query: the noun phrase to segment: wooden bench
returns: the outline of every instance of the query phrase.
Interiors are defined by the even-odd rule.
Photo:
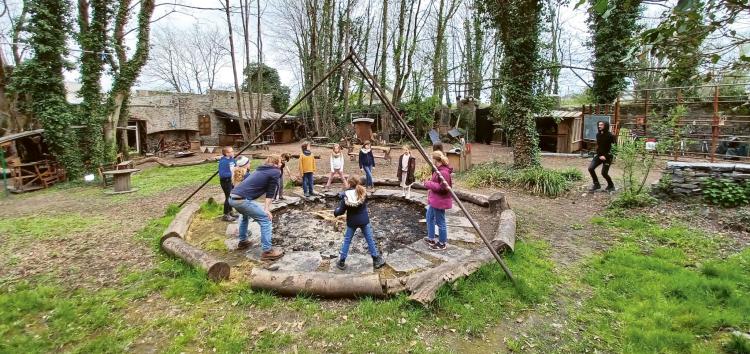
[[[269,147],[270,141],[263,141],[257,143],[251,144],[251,147],[261,150],[269,150]]]
[[[372,146],[371,149],[373,152],[373,157],[377,159],[379,158],[384,160],[390,165],[392,160],[390,155],[391,147],[385,146]],[[358,157],[361,146],[356,146],[356,152],[354,144],[347,148],[351,161],[355,161]]]

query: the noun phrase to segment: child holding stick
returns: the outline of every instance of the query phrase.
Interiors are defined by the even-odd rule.
[[[373,265],[375,269],[379,269],[385,265],[385,262],[378,252],[377,247],[374,241],[372,228],[370,224],[366,199],[367,193],[365,189],[361,184],[359,177],[352,176],[347,180],[348,188],[345,192],[340,193],[340,201],[339,205],[334,211],[335,216],[346,214],[347,226],[343,242],[340,253],[340,257],[336,264],[337,268],[342,270],[346,268],[345,261],[347,257],[353,235],[357,228],[361,229],[368,246],[368,249],[373,259]]]
[[[293,178],[290,171],[286,165],[291,159],[291,154],[287,153],[283,153],[281,156],[281,165],[280,169],[281,173],[279,180],[279,184],[278,188],[277,193],[273,201],[277,203],[283,198],[283,191],[284,181],[283,177],[286,170],[287,175]]]
[[[447,228],[445,214],[445,210],[452,208],[452,198],[449,190],[452,185],[452,181],[451,177],[452,169],[449,165],[447,157],[441,151],[433,151],[432,155],[432,159],[437,169],[432,175],[431,179],[424,182],[424,186],[428,189],[428,207],[426,213],[426,219],[428,236],[424,240],[432,250],[445,250],[447,246]],[[436,224],[439,231],[439,237],[438,241],[434,241],[435,229]],[[438,173],[442,176],[446,183],[442,182]]]
[[[236,220],[233,214],[232,208],[229,204],[229,195],[232,188],[232,170],[234,169],[236,162],[234,156],[234,149],[230,146],[225,146],[222,150],[222,155],[218,163],[218,173],[221,187],[225,196],[222,221],[232,222]]]

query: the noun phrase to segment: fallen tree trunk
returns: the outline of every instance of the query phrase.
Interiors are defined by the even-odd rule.
[[[251,288],[255,290],[269,290],[284,295],[309,294],[329,298],[333,298],[365,296],[382,297],[386,295],[381,284],[378,274],[354,275],[313,272],[271,271],[254,267],[250,274]]]
[[[163,244],[164,239],[172,237],[178,237],[184,239],[187,234],[190,225],[195,214],[200,208],[197,203],[190,203],[180,210],[164,232],[161,241]]]
[[[434,268],[400,279],[386,282],[386,291],[389,295],[404,291],[409,291],[411,300],[427,305],[433,301],[439,288],[445,284],[453,282],[460,278],[468,276],[484,265],[495,259],[488,249],[478,249],[469,257],[462,261],[453,261],[444,263]],[[516,219],[513,210],[505,210],[501,214],[497,232],[491,243],[498,253],[507,248],[514,249]]]
[[[161,248],[167,253],[207,272],[209,279],[216,281],[228,279],[230,274],[230,267],[227,263],[216,259],[202,250],[191,245],[179,237],[174,236],[162,239]]]

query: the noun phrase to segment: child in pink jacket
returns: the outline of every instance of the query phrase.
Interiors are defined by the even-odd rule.
[[[432,174],[431,179],[424,182],[424,186],[428,189],[428,207],[426,213],[426,219],[428,236],[424,239],[431,249],[436,250],[445,250],[447,246],[447,231],[445,211],[452,207],[452,198],[449,190],[452,185],[452,181],[451,177],[452,169],[449,165],[447,157],[440,151],[434,151],[432,154],[432,159],[438,170]],[[439,232],[439,237],[436,242],[434,238],[436,224]],[[441,182],[438,172],[442,176],[446,183]]]

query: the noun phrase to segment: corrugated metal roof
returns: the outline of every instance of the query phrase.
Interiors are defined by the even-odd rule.
[[[558,118],[574,118],[582,116],[580,111],[571,111],[555,110],[551,110],[551,111],[544,113],[535,114],[535,118],[549,117]]]
[[[44,132],[44,129],[35,129],[37,130],[26,131],[1,137],[0,138],[0,143],[4,143],[10,141],[16,140],[25,137],[31,136],[38,135]]]

